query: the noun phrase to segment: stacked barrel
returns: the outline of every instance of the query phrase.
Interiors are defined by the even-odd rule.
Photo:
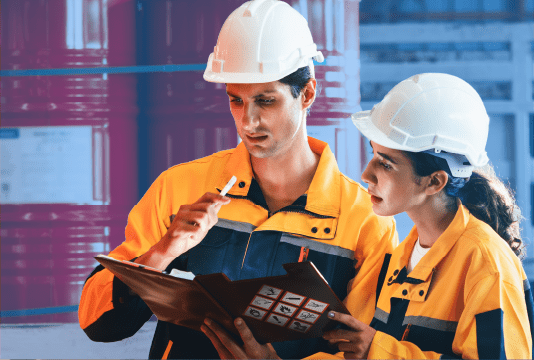
[[[238,140],[224,85],[204,81],[202,75],[224,21],[245,0],[4,0],[2,15],[2,70],[41,70],[29,76],[3,76],[1,80],[2,122],[0,128],[0,201],[2,205],[1,248],[1,306],[3,323],[77,322],[76,309],[85,280],[96,264],[94,255],[108,252],[122,242],[128,213],[153,180],[169,167],[236,146]],[[350,121],[350,113],[359,110],[359,63],[358,0],[287,0],[308,19],[315,41],[325,56],[325,62],[315,67],[321,89],[308,120],[308,134],[327,141],[336,155],[341,171],[357,180],[361,170],[359,137]],[[137,65],[192,65],[193,71],[134,73],[140,66],[127,73],[85,72],[78,69],[133,66]]]
[[[137,95],[135,75],[76,73],[76,69],[136,65],[135,41],[135,0],[4,0],[2,10],[2,70],[34,69],[52,72],[29,76],[2,76],[2,120],[0,132],[2,225],[1,234],[1,306],[4,323],[77,322],[76,309],[84,282],[95,266],[94,255],[108,252],[124,240],[124,229],[128,213],[137,200],[138,192],[137,125]]]
[[[140,45],[142,49],[140,61],[147,65],[178,64],[191,64],[197,67],[196,71],[145,74],[141,77],[140,104],[141,110],[140,125],[147,134],[146,158],[141,160],[147,174],[145,188],[162,172],[171,166],[210,155],[215,152],[237,146],[237,134],[234,122],[229,110],[227,97],[224,84],[208,83],[203,78],[203,72],[209,56],[217,42],[218,34],[227,16],[245,1],[241,0],[209,0],[193,1],[171,0],[160,1],[144,0],[140,2],[141,12],[141,32]]]
[[[319,92],[308,119],[308,135],[313,136],[327,142],[335,155],[341,171],[354,179],[360,179],[362,165],[365,165],[365,159],[360,156],[362,152],[362,144],[361,137],[352,123],[350,117],[352,113],[361,110],[360,103],[359,80],[360,67],[359,54],[359,0],[292,0],[287,1],[307,19],[314,40],[318,47],[325,57],[325,62],[315,65],[315,71],[319,86]]]

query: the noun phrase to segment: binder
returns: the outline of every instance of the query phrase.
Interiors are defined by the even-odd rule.
[[[234,318],[242,317],[259,343],[295,340],[322,336],[323,332],[337,327],[339,323],[328,318],[327,314],[330,310],[350,314],[311,261],[283,264],[286,275],[232,281],[223,273],[195,276],[193,280],[177,277],[140,264],[100,255],[94,258],[127,285],[133,291],[140,296],[156,316],[160,320],[198,330],[206,317],[213,319],[239,338],[238,332],[233,323]]]

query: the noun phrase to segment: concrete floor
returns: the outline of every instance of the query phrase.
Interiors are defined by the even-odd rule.
[[[152,339],[156,325],[156,321],[149,321],[133,336],[120,342],[110,343],[99,343],[90,341],[78,324],[56,324],[16,325],[8,324],[0,325],[0,359],[125,359],[147,359]]]

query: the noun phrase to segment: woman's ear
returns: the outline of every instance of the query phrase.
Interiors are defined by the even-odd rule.
[[[317,84],[316,79],[312,78],[311,78],[303,89],[301,93],[303,95],[302,100],[303,109],[306,109],[310,107],[313,103],[315,99],[316,93],[316,88]]]
[[[445,171],[441,170],[439,170],[429,175],[430,180],[425,191],[427,195],[433,195],[440,192],[446,185],[448,181],[448,175]]]

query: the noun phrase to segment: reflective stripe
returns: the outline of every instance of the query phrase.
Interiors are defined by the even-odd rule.
[[[250,233],[254,231],[257,227],[253,225],[245,222],[231,221],[233,220],[223,219],[219,218],[217,223],[214,225],[217,227],[233,230],[240,232]]]
[[[379,308],[376,308],[374,316],[374,318],[384,323],[387,323],[388,321],[389,315],[390,314],[384,311]]]
[[[280,241],[301,247],[307,247],[311,250],[319,252],[326,254],[338,256],[348,258],[354,261],[354,251],[352,250],[333,245],[326,244],[313,240],[307,238],[299,237],[287,234],[283,234]]]
[[[162,358],[162,360],[166,360],[167,359],[170,352],[171,348],[173,344],[173,343],[170,339],[167,347]]]
[[[530,283],[528,279],[524,279],[526,280],[523,280],[523,283],[524,291],[526,291],[530,289]]]
[[[402,325],[410,324],[428,328],[441,331],[447,331],[452,332],[456,331],[457,325],[458,323],[454,321],[449,321],[437,319],[432,318],[423,316],[406,316],[403,321]]]

